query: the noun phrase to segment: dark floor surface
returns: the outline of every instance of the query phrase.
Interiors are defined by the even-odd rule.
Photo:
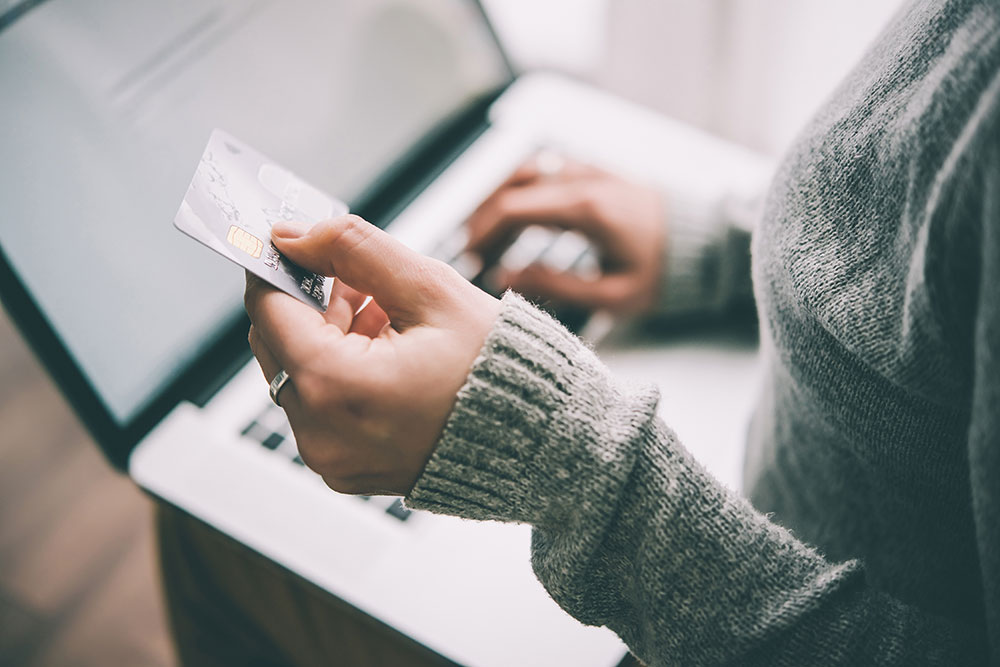
[[[112,471],[8,320],[0,310],[0,665],[166,666],[175,664],[158,586],[151,503],[128,479]]]

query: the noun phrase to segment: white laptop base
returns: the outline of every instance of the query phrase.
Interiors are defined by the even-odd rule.
[[[624,644],[607,629],[585,627],[563,612],[548,596],[531,571],[528,526],[473,522],[416,512],[402,521],[386,511],[387,502],[340,495],[329,490],[319,477],[291,459],[240,434],[268,402],[266,382],[253,360],[204,408],[181,404],[133,451],[129,474],[143,487],[426,646],[464,666],[568,665],[612,667],[625,655]],[[710,196],[726,191],[753,192],[768,176],[767,166],[751,154],[598,91],[551,74],[521,76],[491,107],[492,126],[389,226],[389,231],[422,253],[435,249],[508,174],[542,145],[624,175]],[[658,381],[665,387],[662,412],[687,445],[723,481],[737,489],[742,436],[753,397],[754,349],[722,342],[630,350],[600,349],[620,378]]]

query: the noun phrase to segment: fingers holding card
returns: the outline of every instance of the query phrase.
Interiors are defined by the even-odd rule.
[[[343,202],[324,193],[252,148],[220,130],[214,130],[174,221],[178,229],[269,283],[322,312],[326,310],[330,295],[331,279],[306,270],[285,259],[270,241],[272,225],[279,221],[296,221],[312,223],[346,214],[349,209]]]

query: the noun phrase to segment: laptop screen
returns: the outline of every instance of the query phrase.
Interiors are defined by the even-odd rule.
[[[8,260],[115,420],[123,424],[137,414],[231,322],[242,306],[242,272],[176,231],[171,223],[212,128],[221,127],[329,192],[350,202],[417,139],[447,116],[509,80],[510,73],[476,4],[457,0],[47,0],[9,23],[0,33],[0,202],[0,241]]]

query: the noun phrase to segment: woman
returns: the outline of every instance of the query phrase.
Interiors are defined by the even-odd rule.
[[[1000,664],[1000,302],[995,291],[1000,282],[1000,6],[992,1],[915,2],[904,8],[787,155],[768,193],[753,240],[753,279],[768,371],[748,443],[745,502],[714,482],[656,415],[656,391],[622,392],[593,354],[561,326],[511,292],[499,301],[468,284],[440,263],[416,255],[359,218],[346,217],[309,227],[276,225],[273,241],[290,259],[311,270],[340,278],[325,317],[255,280],[247,284],[252,346],[268,381],[284,369],[290,378],[279,394],[305,461],[338,491],[406,494],[409,506],[466,517],[531,523],[535,572],[557,602],[584,623],[608,625],[646,664]],[[606,274],[590,285],[536,271],[508,278],[516,287],[565,300],[628,309],[665,299],[667,309],[700,301],[719,306],[739,294],[739,238],[726,217],[702,221],[667,212],[667,233],[661,231],[657,196],[609,177],[575,167],[553,180],[527,165],[472,220],[476,249],[488,246],[530,220],[582,229],[604,250]],[[354,316],[367,293],[375,302]]]

